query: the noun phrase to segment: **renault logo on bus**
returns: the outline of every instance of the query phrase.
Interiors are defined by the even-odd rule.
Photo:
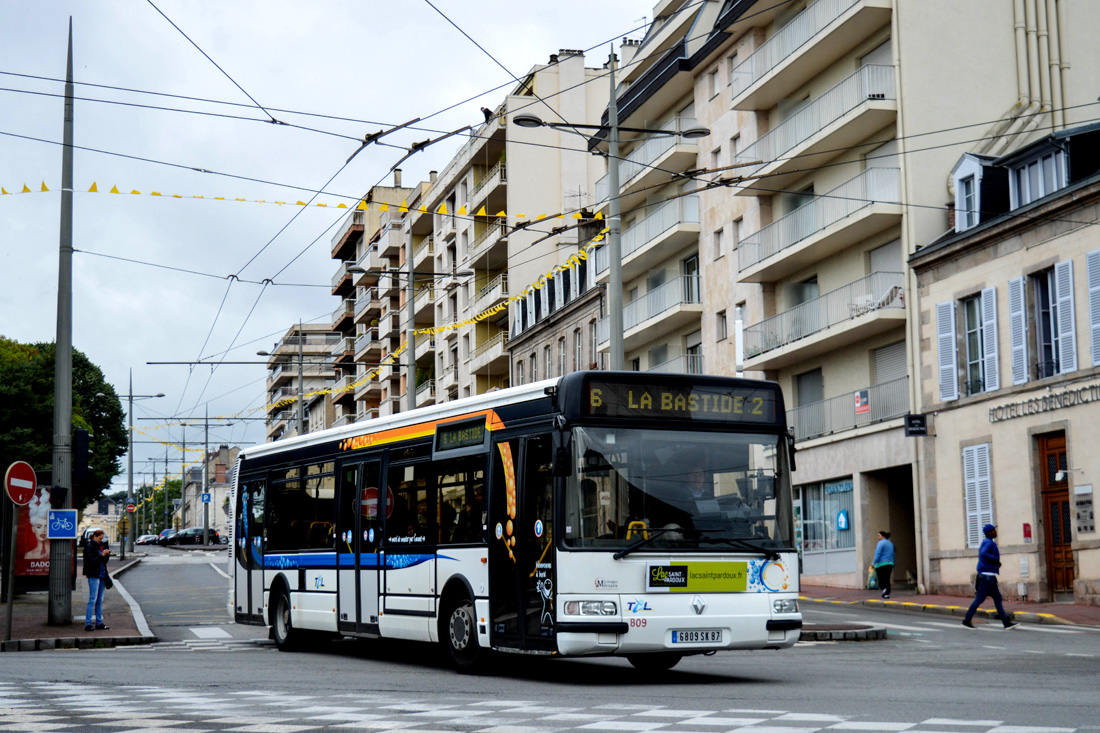
[[[697,615],[701,615],[705,611],[707,604],[699,595],[695,595],[692,602],[692,607],[695,611]]]

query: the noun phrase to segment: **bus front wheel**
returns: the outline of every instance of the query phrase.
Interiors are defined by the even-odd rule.
[[[631,654],[627,655],[628,661],[637,669],[642,671],[653,672],[665,671],[670,669],[680,662],[682,655],[678,653],[670,652],[656,652],[658,653],[638,654]]]
[[[274,639],[279,651],[292,651],[298,647],[302,632],[293,628],[291,616],[291,606],[289,595],[286,590],[282,590],[276,598],[273,620]]]
[[[476,670],[484,655],[477,638],[476,623],[476,616],[473,603],[467,598],[463,598],[450,606],[445,616],[446,626],[442,635],[450,657],[459,672],[470,672]]]

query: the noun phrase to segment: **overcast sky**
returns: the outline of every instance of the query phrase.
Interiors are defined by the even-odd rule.
[[[341,211],[249,202],[306,200],[327,182],[358,146],[352,139],[268,123],[249,96],[283,122],[354,137],[466,102],[422,124],[434,130],[449,130],[481,121],[480,106],[497,106],[511,81],[561,48],[588,49],[587,66],[603,65],[612,39],[637,38],[653,7],[648,0],[543,3],[432,1],[499,61],[505,71],[422,0],[394,2],[168,0],[95,2],[0,0],[0,186],[14,195],[0,197],[0,334],[25,343],[55,339],[64,84],[66,44],[69,17],[74,21],[75,145],[147,160],[80,150],[75,155],[73,342],[99,366],[126,402],[128,369],[133,369],[134,394],[166,393],[164,399],[135,401],[135,440],[181,440],[181,427],[161,428],[144,417],[237,415],[262,418],[266,369],[261,365],[199,367],[147,365],[153,361],[212,360],[261,361],[255,351],[270,348],[293,322],[328,322],[337,304],[328,287],[335,268],[329,256],[331,235]],[[331,182],[317,201],[334,206],[383,181],[402,152],[374,146],[364,151]],[[463,141],[448,140],[402,164],[406,186],[443,167]],[[248,421],[210,429],[211,444],[243,445],[264,441],[263,423]],[[135,444],[135,485],[150,474],[154,457],[163,475],[165,445]],[[91,87],[81,82],[235,103],[238,107]],[[386,138],[404,146],[434,135],[414,129]],[[212,278],[102,257],[90,253],[209,273]],[[224,280],[231,272],[246,280],[321,286],[262,286]],[[169,448],[170,470],[178,473],[180,451]],[[188,428],[188,443],[202,442],[202,429]],[[180,29],[234,80],[227,77],[180,33]],[[274,109],[354,119],[356,123]],[[125,473],[113,485],[126,487]]]

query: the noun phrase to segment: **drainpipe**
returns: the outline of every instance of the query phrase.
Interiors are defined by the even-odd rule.
[[[1049,71],[1051,78],[1051,92],[1053,123],[1056,128],[1065,128],[1065,123],[1061,54],[1060,48],[1061,42],[1060,26],[1061,20],[1055,0],[1046,0],[1049,55]]]
[[[988,152],[993,155],[1001,155],[1040,109],[1037,30],[1036,19],[1036,0],[1027,0],[1025,7],[1025,32],[1027,43],[1025,52],[1027,76],[1027,97],[1028,105],[1001,136],[991,142]],[[1017,52],[1019,55],[1019,35],[1017,31]],[[1021,1],[1017,0],[1017,7]]]

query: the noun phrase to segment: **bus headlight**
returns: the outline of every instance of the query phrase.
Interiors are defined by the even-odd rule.
[[[798,613],[798,601],[795,599],[779,599],[773,601],[773,612],[781,614],[794,613]]]
[[[611,601],[567,601],[564,606],[565,613],[568,615],[589,615],[604,616],[617,615],[617,607],[615,603]]]

